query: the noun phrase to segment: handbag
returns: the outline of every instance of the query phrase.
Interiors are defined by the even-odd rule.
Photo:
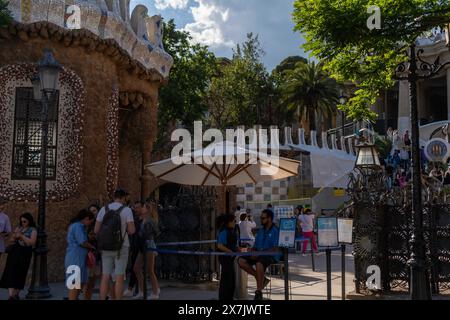
[[[95,267],[96,265],[96,259],[95,254],[91,251],[89,251],[87,257],[86,263],[88,268],[91,269]]]

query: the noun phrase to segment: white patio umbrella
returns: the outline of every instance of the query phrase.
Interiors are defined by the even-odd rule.
[[[292,159],[278,157],[272,159],[261,155],[256,151],[251,150],[237,146],[234,142],[227,141],[212,144],[205,148],[190,153],[147,165],[146,168],[155,175],[158,179],[183,185],[212,186],[222,186],[224,194],[224,208],[226,208],[226,196],[227,186],[233,186],[251,183],[255,184],[259,182],[273,181],[293,176],[297,176],[300,162]]]

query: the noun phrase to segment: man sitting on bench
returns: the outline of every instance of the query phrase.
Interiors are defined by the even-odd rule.
[[[260,256],[254,256],[242,257],[238,259],[238,263],[241,269],[255,277],[257,284],[257,289],[255,293],[255,300],[263,300],[262,291],[270,281],[265,276],[265,270],[271,265],[279,261],[279,256],[262,255]],[[267,209],[262,211],[261,220],[262,227],[257,234],[253,251],[267,251],[278,252],[279,250],[278,246],[279,232],[278,228],[273,224],[274,214],[272,210]],[[252,267],[256,265],[256,270]]]

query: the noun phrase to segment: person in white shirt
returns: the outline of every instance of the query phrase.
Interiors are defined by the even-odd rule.
[[[114,202],[108,205],[108,212],[114,211],[114,214],[120,214],[121,226],[121,231],[123,239],[121,250],[115,251],[101,251],[102,261],[102,276],[100,288],[100,300],[106,300],[107,294],[109,290],[110,279],[113,274],[115,277],[115,299],[120,300],[123,298],[125,276],[129,253],[129,240],[127,235],[132,235],[136,232],[135,227],[133,214],[130,208],[126,206],[126,199],[129,194],[122,189],[118,189],[114,194]],[[101,231],[104,218],[106,214],[106,208],[102,208],[98,214],[94,231],[97,236]]]
[[[317,253],[318,249],[315,237],[314,230],[314,224],[315,216],[311,210],[312,209],[306,208],[308,209],[305,209],[303,214],[300,214],[298,219],[299,219],[301,226],[303,234],[303,237],[308,238],[310,239],[311,245],[313,250]],[[308,242],[303,242],[303,246],[302,253],[306,255],[306,251],[308,243]]]
[[[240,234],[241,242],[241,246],[249,245],[249,246],[253,247],[255,241],[255,237],[252,231],[252,230],[256,228],[256,224],[255,222],[251,220],[251,216],[247,215],[246,213],[242,213],[240,216],[240,220],[239,225]]]

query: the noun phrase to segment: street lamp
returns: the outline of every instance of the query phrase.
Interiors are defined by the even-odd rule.
[[[346,135],[345,134],[345,115],[344,111],[341,110],[341,124],[342,136]],[[339,101],[340,105],[345,105],[347,103],[347,99],[344,94],[345,93],[341,92],[341,96],[339,97]]]
[[[374,144],[370,144],[365,142],[356,146],[357,152],[357,156],[355,166],[355,168],[359,170],[366,177],[377,171],[381,169],[380,159],[379,158],[379,154]]]
[[[433,63],[425,62],[421,56],[425,51],[422,49],[417,50],[414,42],[406,53],[408,56],[408,61],[402,63],[397,66],[395,77],[398,80],[408,81],[409,85],[410,117],[411,121],[411,148],[412,156],[411,163],[413,184],[412,191],[412,215],[413,233],[410,241],[411,249],[411,256],[408,262],[410,266],[410,291],[411,299],[416,300],[431,300],[431,293],[428,272],[426,266],[426,248],[423,233],[424,230],[423,221],[422,187],[421,176],[419,133],[418,109],[417,98],[417,80],[432,78],[437,75],[445,66],[450,64],[450,61],[443,63],[440,62],[439,57]]]
[[[41,120],[41,142],[40,165],[39,199],[38,208],[38,232],[36,248],[34,254],[31,285],[27,295],[27,299],[46,299],[51,297],[50,289],[48,285],[47,268],[47,256],[48,250],[46,242],[47,236],[45,229],[46,200],[47,160],[48,138],[48,124],[49,104],[54,103],[59,87],[59,77],[62,67],[56,60],[50,50],[46,48],[43,59],[38,63],[38,74],[32,78],[34,96],[35,100],[41,100],[42,105]]]

